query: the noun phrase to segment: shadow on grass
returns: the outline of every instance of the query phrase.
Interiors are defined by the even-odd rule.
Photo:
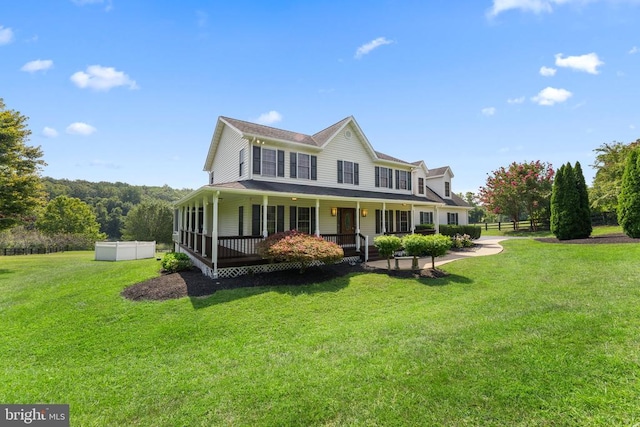
[[[355,272],[348,275],[333,278],[323,282],[304,284],[262,285],[247,287],[224,288],[216,290],[215,293],[209,295],[195,296],[188,292],[191,303],[194,309],[200,309],[245,298],[251,297],[265,293],[276,292],[293,296],[306,295],[311,295],[321,293],[331,293],[340,291],[348,286],[352,277],[366,273],[362,272]],[[226,289],[227,292],[218,292]],[[274,279],[273,283],[277,283]]]
[[[8,274],[12,272],[12,270],[6,269],[0,269],[0,274]]]

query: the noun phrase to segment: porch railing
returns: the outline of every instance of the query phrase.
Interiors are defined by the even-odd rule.
[[[320,236],[325,240],[336,244],[344,248],[347,247],[355,247],[356,239],[356,234],[321,234]]]
[[[263,236],[220,236],[218,239],[218,259],[242,257],[245,256],[257,255],[256,245],[263,240]]]

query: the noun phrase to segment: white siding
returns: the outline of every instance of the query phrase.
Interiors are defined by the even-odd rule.
[[[232,182],[248,178],[251,165],[249,159],[249,145],[247,141],[242,139],[238,133],[226,126],[223,129],[219,145],[215,155],[212,167],[214,174],[214,184],[221,183]],[[239,177],[239,152],[244,148],[245,150],[245,164],[243,177]]]

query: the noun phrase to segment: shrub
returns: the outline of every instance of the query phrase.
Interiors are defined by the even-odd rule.
[[[417,261],[417,257],[422,256],[431,256],[432,260],[432,268],[435,268],[435,258],[444,255],[451,248],[452,242],[450,237],[442,235],[430,235],[426,236],[415,234],[405,236],[402,240],[403,245],[407,254],[414,257],[412,267],[414,270],[418,270]]]
[[[415,227],[416,230],[428,230],[435,229],[435,225],[431,223],[426,223],[422,224],[417,224]]]
[[[472,240],[468,234],[467,234],[462,235],[458,234],[452,238],[452,248],[458,248],[456,249],[473,247],[474,244]]]
[[[402,246],[402,241],[399,237],[391,235],[383,235],[377,236],[374,240],[374,246],[378,247],[379,254],[387,259],[388,269],[390,271],[390,259],[396,251],[400,250]]]
[[[478,239],[481,235],[481,227],[472,225],[443,225],[445,224],[439,226],[439,230],[440,234],[454,238],[457,235],[469,235],[470,239],[474,240]]]
[[[161,261],[161,263],[163,270],[171,273],[190,269],[192,266],[191,260],[187,254],[183,253],[170,252],[164,255]]]
[[[292,262],[300,262],[302,266],[300,271],[303,272],[313,261],[319,261],[325,264],[331,264],[341,261],[344,256],[343,249],[338,245],[332,242],[326,241],[320,237],[309,235],[292,230],[287,232],[274,234],[266,239],[258,245],[258,252],[262,257],[273,261]]]

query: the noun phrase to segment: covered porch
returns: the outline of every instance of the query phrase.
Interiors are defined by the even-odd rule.
[[[244,187],[237,188],[238,183],[228,186],[220,185],[203,187],[176,203],[173,235],[175,250],[189,254],[195,264],[206,274],[212,277],[232,277],[253,272],[273,271],[292,267],[270,263],[258,255],[256,249],[258,243],[271,234],[294,229],[305,233],[317,235],[342,247],[345,253],[344,261],[367,261],[378,252],[372,247],[375,236],[390,233],[402,235],[414,232],[416,223],[423,217],[422,213],[430,213],[430,218],[437,218],[440,204],[406,195],[374,193],[375,197],[363,197],[362,191],[347,195],[310,194],[303,191],[287,192],[258,190]],[[314,186],[313,193],[324,190]]]

